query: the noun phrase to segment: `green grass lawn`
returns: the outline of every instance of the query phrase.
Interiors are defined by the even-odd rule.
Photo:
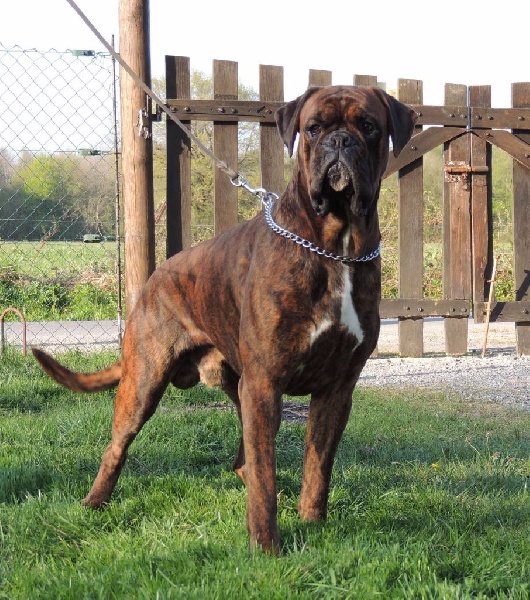
[[[39,280],[63,278],[79,278],[91,276],[104,275],[114,276],[116,261],[116,242],[110,241],[99,243],[85,243],[81,241],[55,242],[32,242],[22,241],[12,242],[0,241],[0,274],[8,272],[14,272],[21,276]]]
[[[113,391],[85,397],[68,392],[51,381],[33,361],[9,350],[0,360],[0,599],[153,599],[420,598],[431,599],[489,598],[524,599],[530,597],[530,494],[525,487],[530,471],[530,415],[488,403],[420,391],[356,390],[353,413],[338,452],[331,490],[327,523],[309,525],[300,521],[296,509],[301,480],[304,424],[284,421],[277,438],[279,521],[284,553],[278,558],[250,552],[245,524],[246,493],[243,485],[230,468],[240,438],[236,414],[221,394],[199,387],[189,391],[167,390],[160,407],[134,443],[109,508],[96,512],[79,505],[92,483],[110,435]],[[70,368],[89,370],[111,362],[112,354],[64,356]]]

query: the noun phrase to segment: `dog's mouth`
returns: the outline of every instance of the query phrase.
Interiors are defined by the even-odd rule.
[[[355,199],[357,192],[353,175],[350,169],[341,161],[336,161],[324,173],[319,186],[319,190],[314,190],[311,196],[314,208],[318,215],[323,216],[329,212],[334,212],[348,210],[356,212],[356,204]]]
[[[354,190],[351,173],[343,163],[339,161],[332,165],[329,169],[325,181],[333,191],[346,195],[349,197],[353,196]]]
[[[370,182],[373,178],[370,172],[370,165],[359,153],[345,152],[329,152],[315,156],[315,162],[313,170],[316,176],[311,179],[310,193],[311,203],[317,215],[324,216],[331,212],[342,218],[346,217],[346,213],[352,216],[361,217],[367,216],[374,197],[374,190]]]

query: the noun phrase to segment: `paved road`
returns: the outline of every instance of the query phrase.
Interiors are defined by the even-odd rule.
[[[84,351],[92,351],[100,349],[117,349],[119,345],[119,328],[117,320],[107,321],[50,321],[26,322],[26,347],[37,346],[52,352],[58,352],[77,348]],[[5,343],[22,349],[23,329],[21,322],[6,322],[4,326],[4,337]]]
[[[487,351],[515,351],[516,345],[515,323],[507,323],[497,322],[490,324],[487,336]],[[444,318],[429,318],[424,320],[424,354],[439,353],[445,353]],[[378,346],[379,353],[397,353],[399,348],[397,319],[383,320]],[[486,332],[486,324],[476,324],[470,317],[468,328],[468,352],[481,354]]]

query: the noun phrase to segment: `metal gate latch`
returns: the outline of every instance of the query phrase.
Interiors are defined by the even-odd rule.
[[[465,161],[449,161],[444,168],[445,174],[444,181],[447,183],[452,183],[461,182],[463,185],[463,189],[469,190],[469,186],[470,174],[485,174],[489,172],[489,166],[472,166]]]

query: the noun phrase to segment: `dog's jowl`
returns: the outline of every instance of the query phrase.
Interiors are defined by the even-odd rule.
[[[381,282],[380,235],[377,206],[382,176],[387,165],[390,138],[396,156],[410,139],[416,119],[414,111],[377,88],[346,86],[310,87],[302,96],[284,105],[275,115],[279,132],[292,156],[298,138],[293,175],[280,199],[266,203],[263,212],[251,220],[174,256],[161,265],[146,283],[127,321],[120,361],[99,373],[83,374],[71,372],[41,350],[33,349],[34,355],[51,377],[72,391],[92,392],[117,386],[111,441],[84,504],[97,509],[109,501],[132,441],[155,410],[168,383],[184,389],[200,382],[222,388],[236,405],[243,435],[233,467],[247,486],[247,523],[251,544],[276,553],[280,549],[275,462],[275,440],[282,416],[282,394],[310,395],[299,511],[301,518],[310,521],[325,519],[331,473],[335,454],[349,416],[355,384],[378,339],[380,323],[379,310]]]

